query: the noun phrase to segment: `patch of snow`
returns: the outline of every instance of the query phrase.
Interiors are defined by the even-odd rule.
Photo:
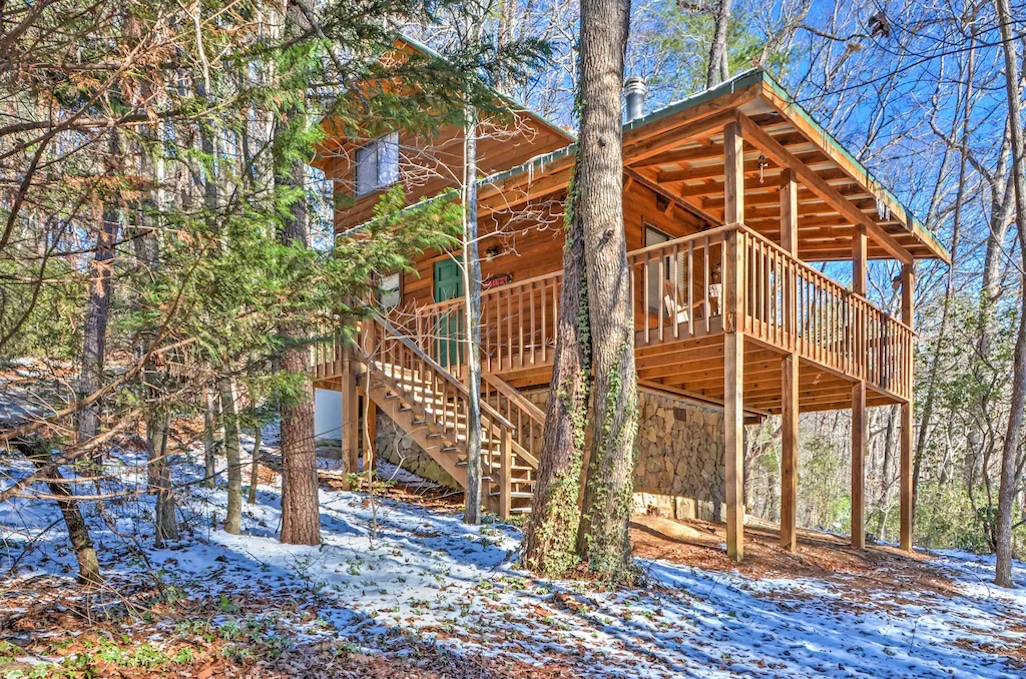
[[[280,484],[261,485],[254,505],[244,504],[243,535],[229,535],[218,527],[226,508],[226,490],[199,488],[200,466],[185,457],[176,463],[180,509],[188,531],[181,541],[164,549],[152,548],[152,500],[142,493],[105,501],[102,517],[96,503],[83,503],[105,572],[125,578],[140,577],[153,567],[188,594],[235,597],[249,594],[287,599],[300,608],[317,605],[319,625],[297,626],[296,640],[322,638],[329,631],[368,649],[382,649],[385,635],[400,629],[462,652],[513,658],[540,665],[553,657],[568,659],[587,676],[827,677],[1008,677],[1014,672],[993,649],[1020,646],[1026,641],[1026,590],[1002,591],[988,584],[993,575],[993,559],[946,551],[936,563],[954,584],[950,591],[916,591],[906,600],[886,588],[856,597],[841,583],[810,578],[756,579],[736,573],[711,572],[667,561],[638,560],[650,580],[649,587],[606,591],[587,583],[539,580],[518,569],[515,559],[521,533],[509,525],[465,526],[456,513],[435,511],[345,491],[320,491],[322,542],[318,547],[283,545],[276,538],[280,515]],[[19,578],[39,573],[71,574],[74,562],[58,512],[52,504],[18,498],[0,507],[0,569],[16,563]],[[141,490],[146,484],[142,453],[120,450],[110,463],[119,478],[102,483],[107,492]],[[146,546],[146,563],[129,549],[132,539]],[[408,473],[379,462],[380,476]],[[1026,567],[1017,563],[1015,577],[1026,583]],[[13,465],[9,478],[28,472],[26,466]]]

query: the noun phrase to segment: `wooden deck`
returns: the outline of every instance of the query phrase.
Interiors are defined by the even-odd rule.
[[[782,412],[782,362],[793,352],[799,359],[799,407],[806,412],[850,407],[852,384],[866,381],[868,406],[905,402],[910,395],[913,330],[864,298],[807,265],[762,236],[740,224],[717,228],[628,253],[635,323],[638,376],[647,385],[713,403],[722,403],[724,395],[724,308],[722,274],[727,268],[725,242],[734,240],[739,254],[742,296],[734,319],[747,338],[743,390],[746,411],[766,414]],[[498,375],[514,387],[525,388],[549,383],[562,283],[561,270],[484,291],[482,298],[482,351],[484,371]],[[464,308],[460,299],[395,313],[392,320],[424,351],[437,359],[441,346],[463,338]],[[462,366],[449,366],[459,378]]]

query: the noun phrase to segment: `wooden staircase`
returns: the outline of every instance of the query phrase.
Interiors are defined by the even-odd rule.
[[[375,315],[360,324],[352,356],[362,373],[359,383],[367,385],[367,396],[459,484],[465,488],[468,451],[467,440],[467,417],[470,393],[462,382],[382,317]],[[505,518],[529,512],[537,470],[544,414],[521,394],[496,376],[487,375],[482,386],[481,420],[482,428],[482,489],[487,509]]]

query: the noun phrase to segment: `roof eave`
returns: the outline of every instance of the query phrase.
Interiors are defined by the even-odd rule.
[[[813,132],[816,138],[812,140],[819,145],[830,154],[843,159],[848,166],[844,168],[871,193],[887,206],[890,211],[898,217],[908,231],[927,247],[939,259],[950,265],[951,257],[949,252],[908,208],[856,158],[825,129],[768,74],[760,69],[758,73],[761,78],[764,97],[785,116],[795,122],[804,123],[804,133]]]

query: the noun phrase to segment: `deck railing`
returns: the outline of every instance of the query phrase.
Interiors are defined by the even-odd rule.
[[[756,339],[787,351],[794,351],[801,357],[844,375],[863,380],[876,388],[908,399],[911,384],[913,331],[904,323],[879,309],[864,297],[853,292],[791,255],[787,251],[758,233],[743,228],[738,231],[738,253],[744,252],[742,291],[743,299],[739,316],[743,319],[745,332]]]
[[[730,227],[720,227],[630,252],[627,257],[631,275],[631,293],[636,325],[636,345],[641,346],[697,337],[722,331],[722,273],[725,269],[725,242],[734,229]]]
[[[643,347],[702,337],[724,331],[725,301],[723,275],[727,268],[727,241],[735,238],[740,268],[740,293],[736,315],[740,329],[761,342],[784,351],[795,351],[801,358],[901,398],[911,393],[913,331],[905,324],[792,255],[772,241],[742,225],[727,225],[627,253],[631,294],[635,318],[636,346]],[[481,307],[481,343],[483,368],[487,372],[502,372],[549,365],[553,359],[563,273],[555,272],[483,291]],[[461,379],[464,364],[465,310],[462,299],[456,299],[396,313],[392,320],[423,350]]]

